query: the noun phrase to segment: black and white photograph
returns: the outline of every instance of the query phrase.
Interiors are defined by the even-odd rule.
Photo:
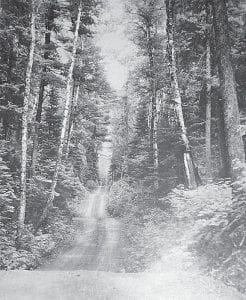
[[[246,0],[0,0],[0,300],[246,300]]]

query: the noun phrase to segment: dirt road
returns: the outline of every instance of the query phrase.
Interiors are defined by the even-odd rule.
[[[66,252],[61,254],[53,261],[41,267],[40,270],[49,270],[54,271],[61,270],[66,271],[81,270],[104,271],[119,272],[120,268],[121,250],[119,245],[120,229],[120,223],[114,219],[108,218],[106,216],[105,209],[106,193],[103,188],[99,188],[97,191],[91,194],[87,201],[81,203],[81,207],[80,211],[81,217],[77,218],[78,228],[81,228],[78,233],[73,247]]]
[[[132,274],[120,273],[120,263],[122,255],[120,237],[120,225],[118,221],[106,217],[105,210],[106,194],[104,190],[100,188],[90,196],[86,202],[82,203],[80,211],[81,215],[77,220],[78,224],[78,232],[75,244],[71,249],[61,254],[54,260],[35,271],[16,271],[0,272],[0,300],[7,300],[122,300],[227,300],[242,300],[246,298],[234,290],[206,276],[202,276],[191,268],[186,269],[183,266],[187,259],[183,254],[182,248],[173,250],[177,255],[167,253],[165,268],[161,271],[155,270]]]

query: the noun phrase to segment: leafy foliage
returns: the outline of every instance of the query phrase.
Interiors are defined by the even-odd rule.
[[[78,1],[68,1],[64,3],[54,0],[46,0],[41,3],[35,2],[36,24],[36,38],[34,64],[32,72],[31,91],[28,114],[27,195],[25,218],[25,226],[20,242],[17,238],[17,224],[21,189],[20,185],[22,113],[28,53],[31,39],[30,26],[30,17],[32,9],[32,2],[28,0],[24,1],[1,1],[0,27],[1,31],[0,62],[0,139],[1,143],[0,156],[0,230],[1,248],[0,269],[31,269],[37,267],[43,256],[47,256],[66,240],[73,236],[73,217],[76,216],[79,203],[87,194],[86,184],[90,188],[97,185],[98,177],[97,163],[98,151],[107,131],[104,123],[105,113],[104,106],[111,95],[111,91],[106,81],[99,51],[96,47],[93,39],[94,35],[89,28],[98,18],[98,1],[83,1],[83,8],[73,79],[74,91],[78,86],[80,90],[75,108],[70,106],[70,118],[67,130],[63,161],[59,175],[53,207],[49,211],[48,217],[42,225],[39,231],[35,233],[37,224],[49,196],[55,167],[63,116],[64,102],[64,96],[66,92],[66,77],[69,70],[74,28],[74,21],[77,15]],[[34,157],[36,157],[35,174],[33,168]],[[74,106],[75,92],[72,96]]]
[[[245,184],[244,179],[240,179],[233,185],[229,182],[223,181],[216,184],[210,184],[193,191],[177,188],[164,199],[169,200],[174,210],[174,216],[178,222],[185,224],[189,224],[191,239],[189,249],[200,257],[201,265],[206,270],[212,275],[222,280],[229,285],[231,285],[245,293],[245,224],[244,199],[240,204],[239,198],[243,199]]]
[[[163,246],[163,232],[165,225],[170,219],[171,214],[170,205],[168,201],[165,202],[158,198],[151,190],[139,185],[130,186],[127,181],[119,181],[110,188],[107,210],[111,217],[119,218],[124,224],[124,230],[122,231],[125,248],[123,249],[124,255],[124,260],[122,263],[122,268],[129,272],[137,272],[145,270],[153,262],[160,257],[160,250]]]

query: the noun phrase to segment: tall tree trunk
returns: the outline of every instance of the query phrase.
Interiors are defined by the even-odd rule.
[[[128,165],[129,147],[129,110],[128,91],[128,86],[126,89],[126,94],[127,95],[123,96],[123,118],[125,126],[124,129],[124,157],[122,169],[122,178],[126,175],[128,174]]]
[[[206,21],[207,29],[206,36],[207,34],[206,49],[206,128],[205,137],[206,159],[206,174],[207,180],[211,180],[212,178],[212,163],[211,142],[211,90],[212,86],[211,79],[211,53],[210,38],[210,34],[211,30],[210,29],[210,5],[211,4],[207,3],[206,14]]]
[[[63,116],[62,126],[60,138],[60,144],[58,150],[55,169],[54,171],[50,194],[39,221],[37,225],[36,230],[38,229],[47,216],[49,208],[52,206],[55,194],[55,191],[57,183],[59,173],[61,166],[63,151],[65,139],[69,117],[69,111],[71,99],[71,95],[73,78],[73,72],[75,63],[77,47],[79,31],[80,23],[82,12],[82,0],[81,0],[79,5],[74,36],[72,56],[67,81],[66,94],[66,98]]]
[[[79,96],[80,86],[77,86],[73,101],[72,106],[71,104],[71,109],[70,120],[68,130],[67,142],[66,146],[65,159],[67,160],[69,155],[70,145],[73,131],[74,125],[75,113],[78,101]]]
[[[153,164],[154,168],[155,184],[155,188],[159,189],[159,171],[158,173],[159,165],[159,158],[158,151],[159,153],[158,144],[158,121],[157,112],[156,103],[155,101],[155,105],[153,108],[153,117],[152,115],[153,121]]]
[[[25,221],[26,205],[26,184],[27,162],[27,154],[28,132],[28,111],[31,89],[31,80],[33,63],[34,59],[35,43],[36,34],[35,33],[35,20],[36,16],[34,7],[34,3],[32,3],[31,29],[31,42],[30,47],[29,58],[26,73],[26,77],[24,97],[23,107],[22,120],[22,141],[21,164],[21,193],[19,210],[18,223],[18,235],[20,236],[23,230]]]
[[[155,68],[153,51],[153,47],[151,39],[151,31],[150,24],[147,24],[146,28],[147,36],[147,48],[149,60],[150,76],[151,99],[151,103],[150,128],[150,139],[152,155],[153,168],[153,172],[155,177],[155,187],[158,188],[158,170],[159,166],[158,143],[158,126],[157,105],[156,80]]]
[[[231,52],[228,32],[229,32],[226,1],[222,0],[212,0],[213,8],[213,18],[218,55],[218,66],[223,104],[224,128],[225,137],[229,160],[229,174],[233,177],[237,177],[234,166],[238,162],[244,163],[245,161],[244,147],[240,131],[240,120],[236,87],[233,68],[231,61]]]
[[[223,104],[221,99],[217,99],[216,104],[217,116],[217,120],[218,136],[220,153],[221,163],[221,168],[219,174],[220,177],[223,178],[229,178],[230,176],[229,170],[230,168],[229,159],[225,137],[224,120],[223,108]]]
[[[173,98],[174,103],[179,125],[181,130],[181,136],[185,150],[184,153],[184,163],[185,175],[188,188],[194,188],[197,186],[196,181],[196,172],[191,154],[191,151],[184,120],[182,105],[182,101],[180,92],[177,74],[176,57],[174,41],[174,0],[166,0],[167,24],[168,48],[169,62],[169,66],[171,79]]]
[[[33,138],[33,149],[32,153],[31,170],[31,176],[35,176],[36,174],[36,168],[38,153],[38,142],[39,132],[42,114],[43,108],[45,89],[48,83],[46,78],[47,68],[48,67],[44,66],[42,72],[41,80],[40,82],[37,108],[35,120]],[[48,46],[51,42],[51,31],[53,30],[54,24],[54,8],[52,3],[50,3],[48,9],[48,10],[45,16],[46,29],[45,36],[45,43],[46,49],[47,49],[47,44]],[[49,59],[50,55],[49,50],[46,50],[45,49],[44,56],[44,60],[45,60]]]

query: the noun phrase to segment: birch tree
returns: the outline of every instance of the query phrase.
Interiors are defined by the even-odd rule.
[[[74,127],[75,115],[76,110],[79,97],[80,86],[78,85],[76,88],[75,95],[72,102],[71,109],[70,118],[69,122],[68,133],[66,147],[66,152],[65,154],[66,160],[68,159],[70,147],[71,140]]]
[[[34,0],[32,2],[31,26],[31,41],[29,55],[28,63],[26,73],[26,77],[24,97],[23,105],[22,120],[22,137],[21,150],[22,148],[21,155],[21,191],[19,211],[18,222],[18,231],[20,236],[23,230],[25,221],[26,205],[26,188],[27,166],[27,154],[28,132],[28,111],[30,99],[31,89],[31,82],[33,63],[34,59],[35,43],[36,36],[35,29],[35,23],[36,17]]]
[[[191,151],[190,144],[188,139],[187,132],[185,124],[184,119],[181,96],[179,86],[177,73],[176,54],[174,42],[174,0],[166,0],[166,5],[167,23],[166,30],[167,28],[168,45],[169,67],[171,80],[172,94],[174,104],[177,117],[181,132],[181,136],[183,144],[185,150],[183,155],[185,174],[188,188],[196,188],[196,183],[195,170],[193,160],[191,155]]]
[[[151,24],[148,18],[147,17],[145,21],[146,23],[146,29],[147,49],[149,61],[150,75],[150,85],[151,95],[150,108],[151,106],[150,113],[150,139],[152,154],[154,174],[156,178],[155,179],[155,184],[157,189],[158,187],[158,169],[159,165],[158,158],[158,131],[157,108],[157,102],[156,79],[155,69],[154,54],[154,50],[152,42],[151,31]]]
[[[71,62],[68,74],[67,80],[65,105],[63,115],[62,127],[60,137],[60,143],[57,154],[55,170],[54,171],[51,188],[49,196],[46,204],[39,221],[37,225],[37,230],[42,223],[46,219],[49,208],[52,206],[55,195],[55,191],[57,183],[59,173],[61,166],[63,151],[64,147],[67,128],[68,123],[69,119],[69,111],[71,99],[72,86],[73,80],[73,74],[75,63],[77,47],[79,33],[79,29],[81,20],[82,10],[82,1],[80,1],[78,9],[76,24],[74,35],[72,55]]]
[[[206,152],[206,175],[208,180],[213,178],[212,177],[212,166],[211,161],[212,163],[211,146],[211,90],[212,86],[211,79],[211,50],[210,41],[211,37],[210,31],[211,33],[210,24],[210,18],[211,12],[210,5],[207,1],[206,6],[206,27],[207,25],[206,32],[206,127],[205,140],[206,146],[205,144]]]

